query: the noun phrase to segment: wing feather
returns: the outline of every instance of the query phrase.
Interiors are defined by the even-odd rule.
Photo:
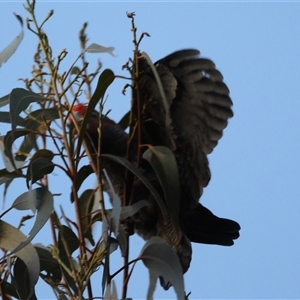
[[[207,155],[213,151],[222,135],[228,123],[228,119],[233,116],[232,108],[232,102],[229,95],[229,89],[223,81],[223,76],[216,68],[214,63],[208,59],[199,57],[200,51],[193,49],[188,49],[175,52],[158,61],[155,65],[165,92],[169,106],[172,121],[171,128],[165,128],[155,142],[167,146],[171,143],[165,142],[171,139],[175,145],[174,153],[177,159],[180,174],[182,206],[184,210],[194,208],[198,203],[199,198],[210,179],[210,173]],[[163,116],[165,113],[155,79],[150,68],[143,62],[142,68],[143,72],[139,82],[144,83],[142,91],[142,99],[152,99],[145,107],[143,114],[153,123],[163,129],[165,125]]]

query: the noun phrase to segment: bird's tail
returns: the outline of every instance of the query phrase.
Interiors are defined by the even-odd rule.
[[[239,236],[240,225],[236,222],[232,220],[217,217],[209,210],[203,206],[199,203],[195,209],[188,213],[184,217],[183,226],[183,230],[186,235],[191,242],[207,244],[215,244],[225,246],[230,246],[234,244],[234,240],[238,238]]]

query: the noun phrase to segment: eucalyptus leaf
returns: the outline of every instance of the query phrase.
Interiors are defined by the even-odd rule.
[[[120,218],[122,220],[124,220],[132,216],[137,213],[140,209],[146,206],[148,202],[145,200],[141,200],[137,202],[136,202],[129,206],[122,207]]]
[[[53,210],[53,195],[49,190],[44,187],[42,187],[26,192],[22,194],[14,201],[13,205],[15,209],[22,210],[32,209],[34,213],[37,209],[36,219],[34,224],[26,240],[21,242],[16,249],[13,250],[11,254],[17,252],[31,242],[31,241],[46,223],[50,217]]]
[[[68,268],[71,269],[71,263],[72,257],[68,256],[73,254],[72,253],[78,249],[80,243],[79,242],[78,238],[72,230],[68,227],[63,225],[62,227],[61,225],[59,232],[58,241],[59,257]],[[66,279],[68,284],[72,289],[75,293],[76,295],[78,294],[78,290],[74,280],[65,270],[66,269],[62,268],[62,271]]]
[[[25,136],[23,141],[18,150],[16,151],[15,156],[15,160],[18,161],[22,162],[26,160],[30,153],[32,149],[35,149],[37,151],[39,150],[37,142],[38,135],[32,132],[31,132]]]
[[[12,283],[15,287],[19,297],[18,298],[20,299],[37,300],[34,291],[33,294],[30,288],[30,278],[29,273],[25,264],[21,259],[17,258],[13,267],[13,270]]]
[[[3,145],[0,145],[4,147],[3,151],[6,162],[8,158],[8,160],[11,164],[11,165],[7,162],[6,167],[7,165],[7,169],[13,171],[23,166],[24,164],[24,160],[22,161],[18,161],[14,156],[12,152],[12,146],[15,140],[23,136],[27,136],[31,132],[25,129],[16,129],[14,133],[14,136],[12,131],[8,131],[4,138],[1,137],[1,141],[3,141]]]
[[[39,257],[40,265],[40,272],[44,271],[47,273],[42,275],[43,279],[47,279],[57,283],[61,281],[62,275],[61,269],[59,264],[53,257],[50,251],[50,250],[45,247],[34,245],[35,248]]]
[[[99,79],[96,88],[96,89],[89,102],[87,110],[85,116],[81,125],[80,131],[78,139],[78,144],[77,157],[79,157],[80,152],[80,148],[86,132],[86,128],[88,123],[90,120],[91,115],[94,111],[97,104],[103,98],[108,87],[114,80],[115,76],[113,72],[108,69],[106,69],[100,74]]]
[[[23,177],[22,172],[20,170],[16,171],[10,172],[6,169],[2,169],[1,171],[0,169],[0,185],[9,181],[10,180],[15,179],[13,178],[18,178]]]
[[[171,283],[175,290],[178,299],[180,300],[185,299],[184,287],[183,274],[181,265],[178,257],[175,252],[162,238],[156,236],[149,239],[145,244],[141,251],[140,256],[139,256],[145,265],[149,269],[150,279],[150,284],[148,290],[147,300],[153,299],[153,294],[157,278],[162,277],[164,282]]]
[[[29,187],[29,181],[31,181],[31,185],[32,184],[41,179],[46,175],[52,173],[54,169],[55,166],[52,160],[54,156],[53,152],[49,150],[45,149],[40,149],[42,150],[37,151],[32,157],[28,166],[27,170],[26,181],[28,189]]]
[[[160,146],[150,146],[143,154],[143,158],[149,162],[156,174],[164,193],[165,199],[169,213],[175,225],[178,225],[179,210],[180,192],[180,185],[179,176],[176,159],[172,151],[166,147]]]
[[[165,111],[165,122],[166,128],[170,127],[172,122],[172,120],[170,116],[170,105],[167,100],[160,78],[156,69],[149,56],[146,52],[142,52],[142,56],[145,57],[152,71],[154,76],[157,83],[158,88],[160,93],[161,98]]]
[[[84,231],[84,235],[90,242],[93,246],[95,245],[95,241],[94,241],[92,233],[91,218],[92,214],[91,213],[93,208],[94,202],[95,191],[92,189],[88,189],[83,192],[79,199],[79,203],[82,227]]]
[[[79,190],[81,186],[84,181],[89,175],[93,174],[93,170],[91,166],[92,165],[84,165],[86,166],[82,166],[78,172],[77,172],[73,183],[73,187],[71,191],[71,195],[70,196],[72,204],[74,201],[73,189],[74,187],[77,192]]]
[[[141,180],[141,181],[149,190],[156,200],[158,204],[165,219],[167,219],[168,215],[168,212],[165,204],[163,200],[157,191],[146,177],[142,174],[140,170],[138,169],[131,163],[127,160],[121,157],[113,155],[106,154],[102,154],[101,157],[107,158],[111,160],[116,162],[125,167]]]
[[[112,204],[112,210],[111,217],[113,221],[114,226],[112,228],[115,235],[117,237],[119,233],[120,216],[121,212],[121,200],[119,196],[115,193],[113,185],[105,169],[103,169],[103,171],[106,181],[108,182],[109,188],[111,192],[110,192]]]
[[[93,43],[87,47],[85,51],[89,53],[108,53],[113,56],[115,56],[113,52],[115,49],[115,47],[108,47],[102,46],[98,44],[94,43]]]
[[[47,130],[47,125],[48,124],[52,121],[59,118],[59,113],[57,108],[48,108],[46,109],[40,109],[33,111],[27,115],[25,127],[28,129],[33,130],[33,131],[38,130],[41,132],[45,132],[46,128]]]
[[[0,107],[7,106],[5,105],[9,104],[9,98],[10,100],[9,95],[9,94],[6,95],[1,97],[0,100]]]
[[[128,128],[129,124],[130,117],[131,111],[128,111],[121,119],[118,123],[118,124],[124,131]]]
[[[25,111],[30,104],[34,102],[45,102],[50,101],[50,100],[40,95],[27,90],[22,88],[16,88],[11,91],[11,92],[9,96],[9,100],[10,110],[9,108],[11,118],[12,130],[12,132],[14,132],[16,128],[19,116],[21,112]]]
[[[71,75],[76,75],[80,74],[80,70],[79,67],[75,66],[73,67],[72,68],[70,74]]]
[[[118,299],[116,286],[114,280],[112,280],[110,284],[107,285],[103,300],[111,300]]]
[[[2,123],[6,123],[11,124],[11,122],[10,113],[8,112],[0,112],[0,122]],[[24,127],[25,125],[25,120],[21,117],[19,115],[16,121],[17,126],[21,126]]]
[[[23,26],[23,22],[22,18],[18,15],[15,14],[16,18],[17,18],[21,25],[21,31],[17,37],[4,49],[2,51],[0,54],[0,67],[1,67],[3,63],[7,62],[7,61],[14,53],[17,49],[23,39],[24,35]]]
[[[126,254],[128,249],[128,237],[125,232],[121,225],[119,228],[119,229],[117,237],[116,237],[118,242],[120,246],[121,251],[123,258]]]
[[[15,287],[10,283],[6,281],[3,281],[1,285],[2,285],[2,290],[3,288],[4,293],[16,298],[17,299],[19,299],[19,296]]]
[[[5,136],[0,136],[0,153],[1,153],[5,168],[5,171],[3,170],[0,171],[0,184],[1,184],[7,181],[6,179],[8,178],[8,180],[12,178],[15,178],[15,176],[9,174],[14,174],[17,176],[16,177],[20,177],[20,175],[18,176],[16,175],[21,174],[21,171],[18,169],[24,166],[25,162],[23,161],[19,161],[14,158],[12,154],[9,155],[11,156],[7,156],[5,152],[5,147],[4,143],[5,139]],[[5,178],[1,179],[4,174]],[[13,163],[10,161],[13,160]]]
[[[34,286],[37,284],[40,269],[39,258],[35,249],[31,244],[27,243],[28,244],[18,251],[15,252],[16,256],[20,258],[25,264],[27,268],[29,276],[29,287],[30,293],[28,297],[32,295],[34,290]],[[27,240],[26,236],[17,229],[4,221],[0,220],[0,247],[7,251],[12,251],[11,254],[14,252],[14,249],[17,249],[19,244]]]

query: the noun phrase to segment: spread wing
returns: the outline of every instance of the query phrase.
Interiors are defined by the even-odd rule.
[[[196,206],[203,191],[210,179],[210,172],[208,164],[207,155],[212,152],[222,135],[224,129],[227,125],[229,118],[233,116],[231,108],[232,102],[229,96],[229,90],[223,80],[222,74],[216,69],[214,64],[211,60],[199,57],[200,51],[190,49],[176,52],[156,62],[155,66],[163,87],[167,101],[167,107],[171,120],[171,124],[166,124],[166,108],[163,104],[156,80],[151,69],[145,60],[141,60],[139,68],[142,70],[139,81],[141,88],[141,98],[145,103],[143,113],[145,120],[146,142],[163,145],[173,150],[177,159],[181,184],[182,207],[189,210]]]

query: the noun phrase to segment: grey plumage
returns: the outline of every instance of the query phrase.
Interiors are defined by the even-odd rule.
[[[167,101],[167,107],[163,104],[158,86],[153,73],[146,60],[142,58],[138,61],[140,74],[138,78],[139,94],[142,107],[142,143],[167,147],[173,151],[177,162],[180,180],[180,203],[179,228],[172,228],[172,223],[168,224],[170,228],[161,220],[162,216],[156,203],[147,189],[139,182],[135,183],[133,202],[143,199],[147,199],[149,203],[148,207],[143,209],[136,215],[131,218],[132,223],[138,233],[146,239],[154,235],[159,235],[165,238],[177,253],[181,261],[184,273],[189,267],[192,253],[190,241],[200,243],[216,244],[228,246],[233,245],[233,240],[239,237],[240,225],[234,221],[217,217],[199,203],[203,190],[208,184],[211,176],[207,156],[214,150],[228,123],[228,119],[233,116],[232,108],[232,102],[229,95],[229,89],[223,81],[223,77],[211,60],[199,57],[200,51],[191,49],[174,52],[154,64],[161,81]],[[116,123],[105,117],[102,122],[101,154],[113,154],[125,157],[127,149],[127,135]],[[88,146],[92,149],[98,139],[97,127],[98,117],[94,114],[87,129],[87,137],[90,141]],[[111,176],[116,179],[114,185],[121,186],[124,181],[125,169],[111,167],[109,171]],[[151,179],[153,184],[160,188],[158,183],[149,164],[142,162],[141,169]],[[130,156],[132,162],[136,161],[136,150],[132,149]],[[171,122],[166,124],[166,112],[170,115]],[[123,189],[119,189],[119,193],[122,198]],[[132,147],[136,146],[137,141],[132,142]]]

